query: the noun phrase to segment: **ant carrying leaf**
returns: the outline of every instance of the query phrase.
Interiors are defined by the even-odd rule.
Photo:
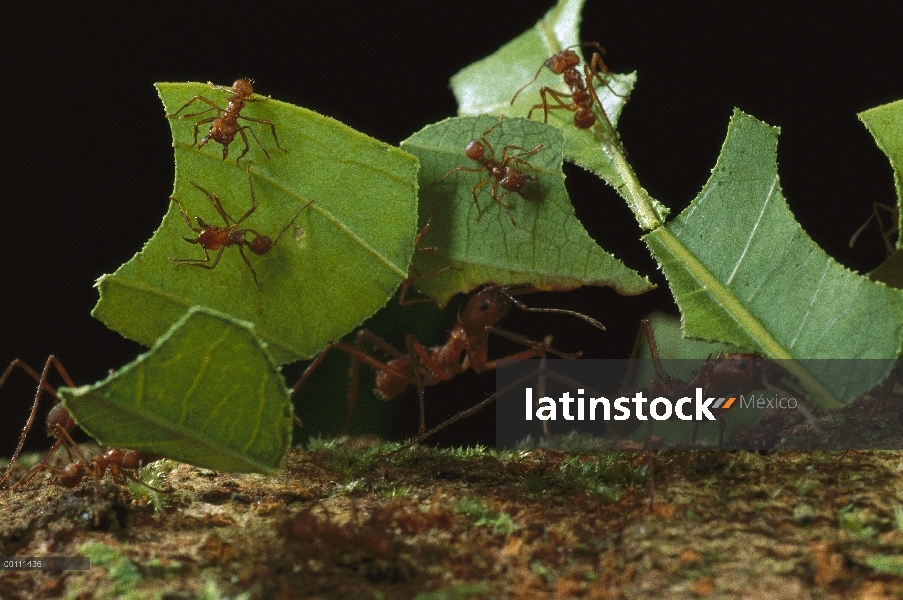
[[[557,351],[545,342],[539,342],[495,327],[513,305],[530,312],[548,312],[576,316],[603,330],[604,326],[595,319],[569,310],[545,308],[530,308],[515,298],[515,294],[537,291],[527,283],[508,287],[490,283],[475,293],[460,312],[445,344],[427,348],[409,334],[406,338],[406,351],[399,351],[382,338],[366,330],[358,331],[354,345],[343,342],[333,342],[309,365],[292,389],[293,396],[299,392],[304,383],[332,350],[341,350],[353,356],[349,381],[348,406],[343,430],[347,430],[358,392],[361,362],[376,370],[375,392],[384,400],[392,399],[413,384],[417,387],[420,404],[419,441],[426,437],[424,388],[449,380],[470,369],[478,373],[495,369],[500,360],[515,360],[551,354],[562,358],[576,359],[581,353],[568,354]],[[529,349],[501,359],[488,360],[488,341],[491,333],[524,345]],[[382,362],[364,351],[365,342],[392,357],[388,362]]]

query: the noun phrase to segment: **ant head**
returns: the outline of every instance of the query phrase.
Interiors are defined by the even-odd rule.
[[[713,363],[712,370],[713,375],[720,385],[732,388],[743,388],[753,383],[762,376],[762,369],[767,359],[763,359],[757,355],[751,354],[725,354],[718,357]]]
[[[468,336],[476,335],[482,333],[486,327],[494,325],[507,313],[513,303],[505,288],[496,284],[489,284],[471,297],[464,309],[460,319]]]
[[[54,435],[59,428],[68,433],[74,429],[75,423],[69,412],[63,405],[58,403],[51,410],[47,417],[46,422],[48,431],[48,435]]]
[[[233,84],[233,89],[236,95],[248,97],[252,94],[254,90],[253,85],[253,80],[246,78],[236,80]]]
[[[580,64],[581,60],[579,55],[573,50],[569,49],[565,49],[549,58],[544,64],[555,74],[560,75],[569,69],[575,67]]]
[[[465,151],[466,156],[471,159],[477,161],[482,161],[485,156],[485,149],[483,145],[480,141],[475,140],[469,143]]]

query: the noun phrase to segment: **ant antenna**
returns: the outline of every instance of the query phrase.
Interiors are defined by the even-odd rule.
[[[529,312],[539,312],[564,314],[574,316],[583,320],[603,331],[607,331],[605,327],[600,321],[578,312],[565,309],[547,308],[533,308],[529,307],[514,297],[513,292],[507,291],[511,288],[525,287],[530,288],[519,293],[527,293],[531,291],[540,291],[528,285],[518,285],[503,287],[500,291],[516,306],[520,309]]]

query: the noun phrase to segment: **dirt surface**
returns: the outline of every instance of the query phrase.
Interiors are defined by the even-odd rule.
[[[222,474],[162,460],[144,470],[143,478],[162,491],[158,499],[139,485],[88,481],[70,491],[59,486],[56,474],[42,473],[31,483],[1,497],[0,554],[7,556],[88,556],[90,571],[6,571],[0,574],[1,598],[420,598],[651,598],[903,598],[903,469],[900,452],[853,452],[837,470],[838,452],[660,452],[656,453],[654,506],[651,511],[646,461],[641,452],[433,450],[420,447],[386,457],[392,447],[367,438],[340,442],[315,442],[307,451],[292,450],[279,477]]]

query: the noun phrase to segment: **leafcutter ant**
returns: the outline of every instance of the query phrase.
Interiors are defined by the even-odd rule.
[[[859,237],[873,219],[877,221],[888,255],[892,254],[895,250],[894,244],[892,238],[899,230],[900,209],[898,205],[891,207],[881,203],[873,203],[872,213],[869,217],[853,235],[848,243],[851,249],[854,245]],[[881,211],[888,213],[892,220],[892,227],[886,228],[880,214]]]
[[[650,398],[660,397],[675,398],[695,396],[696,388],[700,388],[703,397],[723,398],[750,394],[754,391],[764,389],[787,392],[799,398],[803,397],[802,393],[783,381],[797,381],[786,369],[774,361],[754,353],[725,353],[705,360],[700,370],[695,372],[689,380],[685,381],[666,373],[662,366],[652,328],[648,319],[642,319],[625,383],[625,387],[631,377],[636,353],[644,336],[649,347],[656,378],[650,381],[649,386],[645,391]],[[722,444],[726,427],[723,410],[713,410],[719,428],[719,448]],[[616,432],[625,436],[640,427],[639,420],[620,421],[621,430]],[[694,421],[691,443],[695,445],[700,421]],[[653,421],[649,420],[647,424],[647,442],[651,442],[651,429]]]
[[[32,467],[8,490],[7,494],[28,483],[43,470],[57,472],[60,484],[67,488],[76,488],[90,473],[98,483],[108,470],[115,477],[122,476],[140,483],[136,476],[139,468],[163,457],[145,452],[132,450],[110,449],[104,454],[87,459],[69,434],[75,427],[75,422],[64,406],[58,402],[51,410],[46,420],[48,436],[56,439],[42,461]],[[49,355],[41,374],[19,359],[13,360],[0,379],[0,389],[16,367],[20,368],[39,384],[29,417],[6,471],[0,479],[0,485],[8,478],[23,447],[26,437],[34,422],[42,393],[46,391],[59,400],[56,389],[47,382],[52,367],[57,371],[68,387],[76,387],[61,363],[54,355]],[[48,464],[61,445],[65,447],[70,463],[61,469]],[[98,525],[98,516],[95,512],[95,525]],[[77,454],[80,460],[75,460],[73,451]]]
[[[490,173],[472,188],[472,195],[478,211],[478,220],[482,214],[476,192],[491,180],[491,198],[505,210],[515,227],[516,222],[503,198],[511,193],[516,193],[526,200],[523,190],[528,180],[539,180],[537,175],[525,175],[522,170],[515,166],[511,166],[512,161],[519,165],[538,170],[522,158],[539,152],[546,144],[541,143],[531,150],[527,151],[522,147],[514,145],[504,145],[501,160],[495,160],[495,152],[487,137],[502,121],[501,115],[498,122],[483,133],[479,140],[470,141],[464,152],[468,158],[482,164],[481,168],[458,167],[450,171],[435,183],[439,183],[459,171],[478,173],[485,171]],[[507,191],[498,196],[498,186]],[[512,150],[522,150],[520,154],[508,154]],[[485,155],[488,147],[489,155]]]
[[[537,290],[528,284],[509,286],[488,284],[475,293],[460,312],[445,344],[427,349],[410,335],[406,336],[406,351],[399,351],[382,338],[366,330],[359,330],[354,345],[343,342],[333,342],[310,364],[292,389],[293,396],[297,393],[311,374],[332,350],[339,349],[353,356],[349,381],[348,406],[344,429],[347,428],[357,395],[359,383],[360,364],[364,363],[376,370],[375,392],[385,400],[393,398],[411,385],[417,385],[420,407],[419,440],[465,415],[461,413],[429,433],[425,433],[424,388],[448,380],[470,369],[478,373],[495,369],[501,360],[525,359],[550,354],[568,359],[578,358],[581,353],[567,354],[553,349],[548,342],[539,342],[503,330],[495,326],[514,304],[525,311],[558,313],[576,316],[604,330],[604,326],[595,319],[569,310],[546,308],[528,308],[513,295]],[[487,355],[489,333],[526,345],[529,349],[501,359],[489,361]],[[364,351],[365,342],[389,355],[391,359],[387,362],[382,362]],[[477,410],[470,409],[463,413],[472,414]],[[485,406],[486,400],[479,405]]]
[[[250,126],[237,124],[239,119],[269,125],[277,147],[285,152],[289,152],[279,144],[274,125],[271,121],[239,115],[247,103],[272,99],[268,96],[262,99],[251,98],[253,91],[253,81],[249,79],[239,79],[234,82],[232,87],[218,86],[208,81],[210,87],[231,94],[225,109],[202,95],[196,95],[174,113],[166,115],[167,118],[174,118],[183,110],[196,101],[201,101],[211,107],[205,111],[178,116],[180,120],[202,115],[215,110],[218,115],[196,122],[194,128],[194,144],[201,148],[211,139],[223,145],[223,161],[227,159],[229,146],[236,134],[240,134],[245,144],[244,150],[235,162],[238,162],[249,150],[249,144],[244,130],[249,130],[268,159],[271,157]],[[212,122],[209,133],[198,143],[199,126]]]
[[[542,85],[539,92],[543,102],[532,106],[527,118],[531,118],[533,111],[542,107],[544,114],[544,122],[548,121],[548,111],[562,109],[574,112],[573,123],[577,129],[590,129],[598,120],[592,109],[594,101],[598,106],[602,116],[617,139],[617,134],[595,90],[594,79],[607,87],[615,95],[621,98],[629,97],[615,91],[603,76],[611,74],[602,58],[606,51],[598,42],[589,42],[570,46],[552,56],[543,63],[532,80],[517,91],[511,101],[512,106],[518,95],[538,78],[543,68],[549,68],[552,73],[563,76],[564,82],[572,92],[568,94]],[[580,46],[593,46],[599,51],[594,53],[590,64],[584,64],[582,75],[578,67],[581,62],[580,56],[572,49]],[[550,104],[550,97],[555,104]]]
[[[252,206],[241,218],[235,220],[226,213],[217,195],[209,192],[193,181],[189,183],[206,195],[225,223],[225,227],[206,224],[200,216],[195,217],[199,227],[194,227],[180,202],[174,196],[170,199],[178,205],[181,214],[189,228],[199,234],[196,239],[184,238],[187,242],[200,245],[204,250],[206,259],[184,259],[170,258],[171,262],[211,269],[216,267],[226,247],[237,246],[242,258],[252,273],[256,285],[260,291],[261,288],[254,268],[244,251],[244,246],[259,256],[267,254],[278,242],[302,211],[314,201],[309,202],[299,209],[274,240],[250,228],[240,229],[239,225],[257,209],[257,202],[250,171],[251,163],[249,162],[247,168]],[[219,250],[211,263],[209,254],[210,250]],[[253,239],[247,234],[253,234]]]
[[[729,353],[706,359],[701,368],[687,382],[666,373],[663,369],[652,327],[648,319],[643,319],[632,353],[630,365],[619,395],[626,396],[627,387],[632,378],[637,352],[644,336],[648,345],[656,376],[642,392],[649,398],[663,397],[673,399],[696,396],[696,388],[700,388],[702,397],[724,398],[750,394],[754,391],[765,389],[788,392],[802,399],[802,394],[784,381],[797,381],[788,371],[774,361],[753,353]],[[652,454],[652,419],[647,419],[643,447],[646,453],[649,467],[650,507],[654,493],[654,462]],[[609,425],[618,436],[628,436],[641,426],[641,422],[637,417],[624,421],[612,421]],[[719,437],[718,446],[722,447],[725,430],[724,410],[711,410],[719,425]],[[691,443],[695,445],[700,421],[694,421]]]

